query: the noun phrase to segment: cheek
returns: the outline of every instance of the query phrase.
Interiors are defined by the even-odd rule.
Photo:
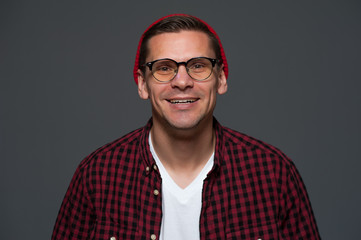
[[[149,86],[147,89],[149,95],[149,99],[150,99],[153,105],[158,104],[163,98],[164,93],[162,92],[165,92],[163,88],[160,87],[162,86]]]

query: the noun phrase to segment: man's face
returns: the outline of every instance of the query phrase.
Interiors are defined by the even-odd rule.
[[[152,107],[153,122],[177,129],[192,129],[202,124],[206,124],[212,121],[213,111],[216,104],[216,95],[225,93],[227,90],[226,78],[222,67],[218,69],[217,64],[213,69],[213,73],[209,78],[203,81],[194,81],[188,74],[184,65],[180,65],[177,75],[172,81],[165,83],[161,83],[155,80],[150,71],[147,67],[144,76],[139,70],[138,85],[138,91],[141,98],[146,99],[150,99]],[[215,58],[216,56],[211,46],[209,38],[205,33],[196,31],[182,31],[178,33],[163,33],[150,38],[148,45],[149,53],[146,59],[146,63],[158,59],[169,58],[179,62],[185,62],[190,59],[196,57],[204,57]]]

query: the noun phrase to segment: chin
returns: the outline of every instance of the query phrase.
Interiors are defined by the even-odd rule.
[[[199,117],[194,119],[188,118],[181,119],[183,118],[173,119],[166,119],[167,122],[170,127],[174,129],[181,130],[190,130],[194,129],[198,127],[203,123],[206,122],[204,117]]]
[[[178,123],[169,123],[169,124],[173,129],[182,130],[189,130],[194,129],[200,124],[190,124],[180,123],[182,124]]]

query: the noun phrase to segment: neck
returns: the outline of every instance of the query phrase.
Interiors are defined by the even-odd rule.
[[[192,180],[202,169],[209,159],[214,151],[215,141],[213,126],[213,119],[206,124],[203,124],[193,129],[182,130],[166,129],[163,124],[158,124],[155,122],[151,130],[153,146],[160,160],[171,176],[175,179],[179,178]],[[183,186],[188,184],[181,181]]]

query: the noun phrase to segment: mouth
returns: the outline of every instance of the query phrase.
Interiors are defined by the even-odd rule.
[[[199,100],[197,99],[167,99],[168,102],[172,104],[186,104],[193,103]]]

